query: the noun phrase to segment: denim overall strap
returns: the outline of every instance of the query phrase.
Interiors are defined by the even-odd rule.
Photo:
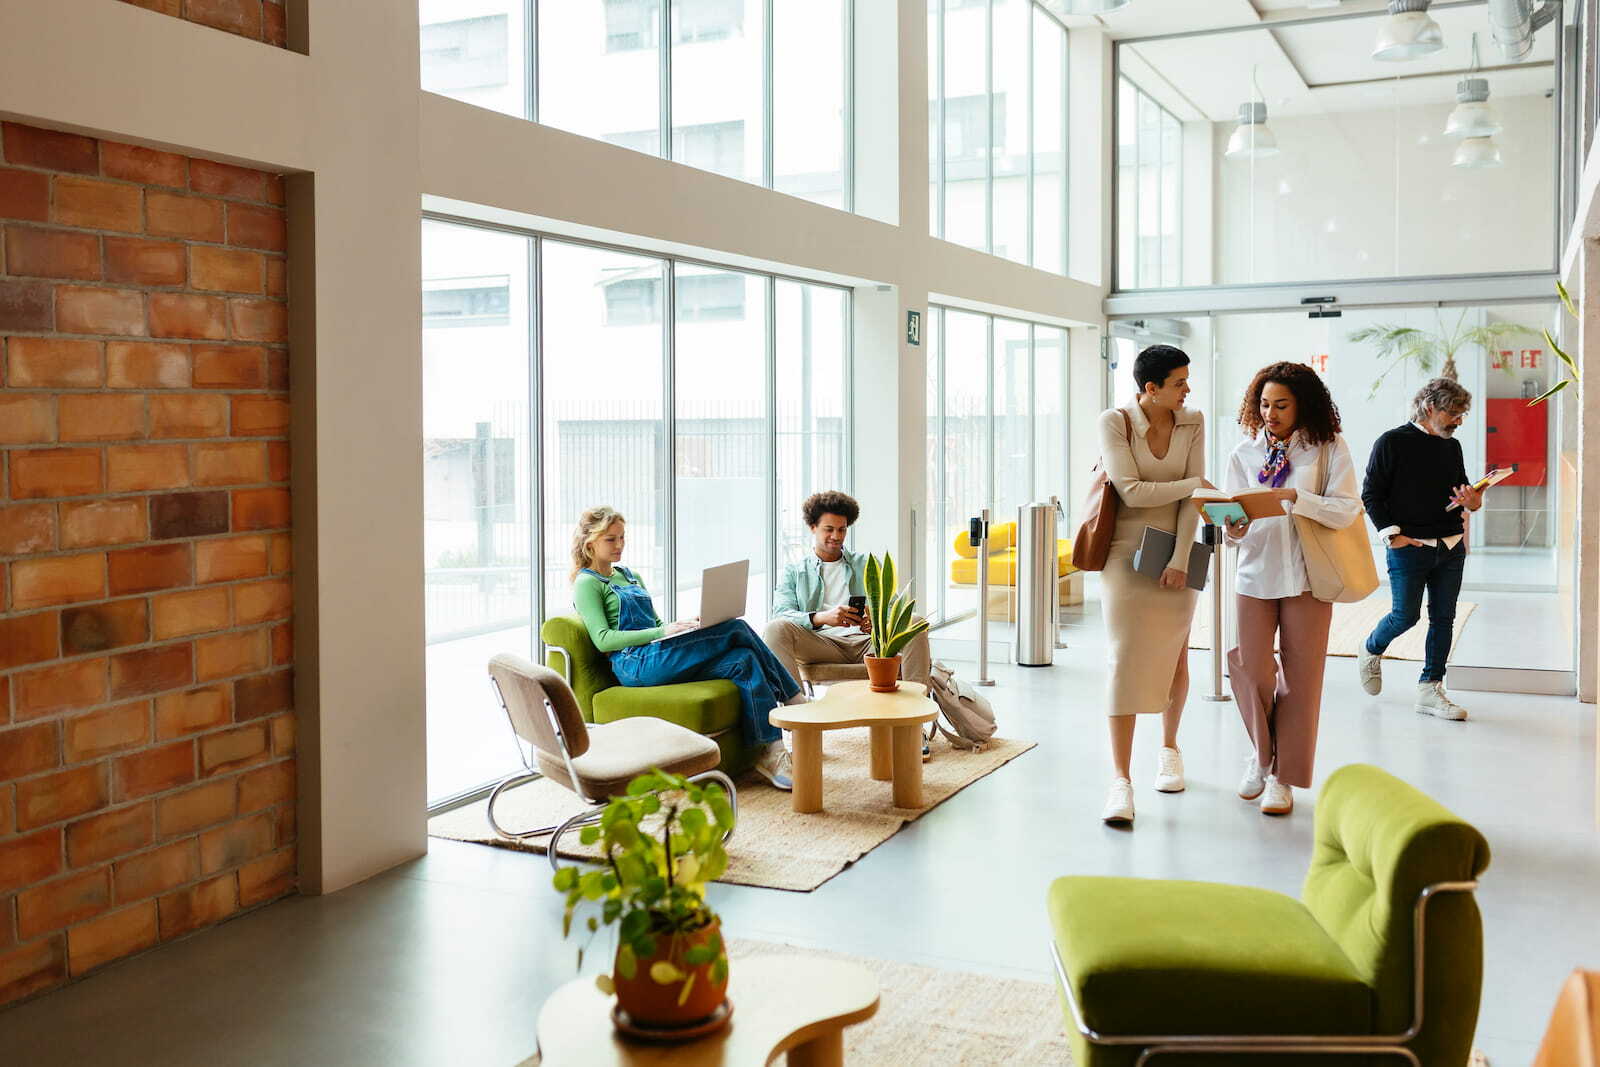
[[[637,583],[631,572],[619,567],[615,569],[631,584],[623,586],[614,585],[605,577],[585,567],[585,572],[606,583],[619,599],[618,617],[616,628],[623,631],[649,629],[656,626],[653,602],[646,589]]]

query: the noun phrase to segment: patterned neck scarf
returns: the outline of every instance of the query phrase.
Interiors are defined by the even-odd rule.
[[[1265,462],[1258,474],[1258,483],[1281,489],[1291,472],[1291,465],[1288,458],[1288,453],[1293,435],[1288,439],[1280,441],[1273,436],[1270,431],[1263,429],[1267,445],[1267,454]]]

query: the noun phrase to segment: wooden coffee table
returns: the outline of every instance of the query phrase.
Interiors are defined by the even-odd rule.
[[[598,991],[589,977],[563,984],[544,1004],[538,1017],[538,1041],[543,1067],[590,1067],[670,1064],[684,1067],[768,1064],[786,1052],[790,1067],[836,1067],[843,1064],[843,1028],[874,1016],[879,1005],[879,987],[872,973],[855,963],[808,956],[772,955],[731,961],[728,994],[734,1013],[728,1025],[715,1034],[679,1044],[648,1044],[621,1036],[615,1031],[610,1014],[615,999]]]
[[[831,685],[822,699],[800,705],[776,707],[768,719],[775,726],[793,731],[793,810],[804,814],[823,810],[823,792],[821,766],[822,732],[862,726],[871,728],[870,769],[873,779],[892,782],[892,799],[896,807],[915,808],[922,807],[921,725],[936,719],[938,707],[928,699],[924,684],[902,681],[893,693],[872,693],[867,681],[848,681]]]

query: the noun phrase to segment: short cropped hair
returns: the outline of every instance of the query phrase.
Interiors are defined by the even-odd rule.
[[[1426,383],[1413,397],[1411,408],[1413,421],[1420,421],[1431,411],[1443,410],[1455,414],[1463,414],[1471,408],[1472,394],[1457,382],[1446,378],[1434,378]]]
[[[1171,345],[1158,344],[1147,347],[1137,355],[1133,367],[1133,374],[1137,388],[1142,394],[1146,385],[1152,383],[1158,388],[1164,386],[1167,378],[1174,370],[1190,363],[1190,357],[1182,350]]]
[[[813,494],[804,501],[802,514],[805,524],[809,527],[815,527],[820,521],[823,515],[831,513],[844,517],[849,525],[854,525],[859,515],[859,505],[851,496],[838,491],[824,491]]]

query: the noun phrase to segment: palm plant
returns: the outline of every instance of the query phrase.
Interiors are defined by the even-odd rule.
[[[1391,324],[1377,324],[1352,332],[1347,339],[1353,342],[1373,344],[1379,359],[1389,363],[1373,384],[1368,398],[1375,397],[1384,379],[1395,369],[1411,362],[1425,373],[1432,374],[1438,365],[1440,377],[1458,381],[1457,354],[1469,344],[1489,352],[1504,339],[1519,335],[1539,335],[1540,331],[1532,327],[1512,322],[1497,322],[1466,326],[1467,309],[1463,309],[1454,327],[1447,332],[1440,320],[1438,332],[1431,332],[1414,327]]]
[[[915,601],[907,596],[904,590],[896,590],[897,576],[891,554],[885,553],[881,563],[875,555],[869,555],[864,580],[872,623],[870,638],[872,655],[881,658],[893,658],[910,642],[929,628],[927,620],[913,621]]]
[[[1574,360],[1556,341],[1548,328],[1542,332],[1547,343],[1570,371],[1571,377],[1562,379],[1544,393],[1530,401],[1528,406],[1535,406],[1561,391],[1574,382],[1581,380],[1578,368]],[[1579,316],[1577,310],[1568,292],[1560,281],[1556,281],[1556,288],[1562,305],[1566,312],[1576,320]]]

